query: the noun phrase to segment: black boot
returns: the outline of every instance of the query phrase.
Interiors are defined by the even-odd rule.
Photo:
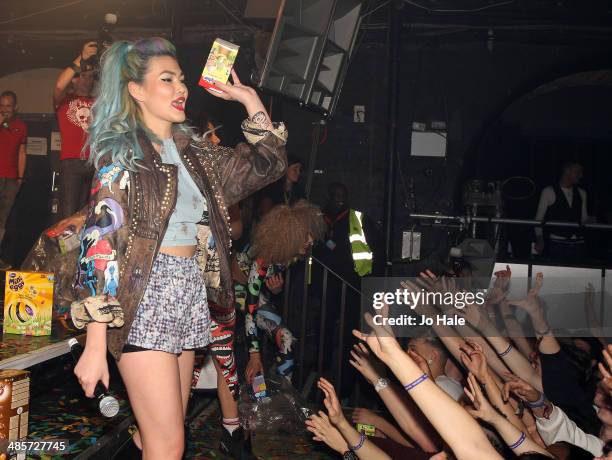
[[[223,426],[222,431],[222,435],[220,445],[220,451],[226,455],[230,456],[235,460],[256,460],[256,458],[253,454],[250,439],[251,438],[245,439],[244,435],[244,431],[242,427],[239,427],[230,434]]]

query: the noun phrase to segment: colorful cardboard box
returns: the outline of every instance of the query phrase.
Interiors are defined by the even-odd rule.
[[[29,408],[30,392],[30,372],[22,370],[8,370],[0,370],[0,440],[5,441],[10,441],[23,439],[27,437],[28,433]]]
[[[227,83],[238,53],[239,46],[227,41],[217,38],[214,42],[212,46],[200,79],[199,85],[217,92],[222,92],[214,87],[216,82]]]
[[[54,277],[53,273],[16,271],[8,270],[6,274],[6,279],[4,305],[4,322],[3,333],[19,334],[37,336],[51,335]]]

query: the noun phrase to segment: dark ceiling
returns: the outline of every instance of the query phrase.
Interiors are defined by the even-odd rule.
[[[117,13],[118,22],[113,35],[117,38],[135,38],[154,35],[170,37],[181,46],[195,46],[210,42],[210,38],[218,34],[243,40],[264,25],[243,19],[247,0],[0,0],[0,76],[20,70],[36,67],[62,67],[76,55],[84,41],[95,38],[104,21],[104,13]],[[401,6],[401,16],[407,41],[413,38],[450,42],[483,39],[583,45],[592,42],[599,44],[609,42],[612,50],[612,1],[602,0],[365,0],[361,41],[385,42],[389,4]],[[319,0],[285,0],[307,4]],[[249,0],[264,3],[276,0]]]
[[[47,0],[0,0],[0,53],[3,64],[0,70],[0,75],[34,67],[60,67],[66,65],[78,53],[83,42],[96,38],[104,23],[105,13],[114,13],[119,17],[113,33],[114,38],[136,38],[155,35],[165,36],[185,44],[196,44],[203,41],[203,36],[214,35],[222,31],[226,33],[249,33],[255,27],[242,21],[246,0]]]

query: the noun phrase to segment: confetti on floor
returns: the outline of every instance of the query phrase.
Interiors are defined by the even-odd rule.
[[[29,438],[45,440],[54,439],[64,439],[70,441],[70,449],[68,453],[61,455],[28,456],[28,458],[37,459],[64,460],[73,458],[96,443],[99,438],[114,428],[122,420],[131,415],[128,401],[124,392],[120,390],[115,392],[120,402],[120,413],[113,419],[104,418],[99,414],[94,400],[83,397],[82,388],[75,382],[51,390],[47,393],[30,401]]]

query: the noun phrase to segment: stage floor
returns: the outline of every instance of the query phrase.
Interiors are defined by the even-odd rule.
[[[310,432],[301,433],[290,433],[286,432],[274,434],[260,434],[253,437],[253,450],[258,459],[269,460],[301,459],[318,460],[330,460],[339,458],[339,455],[320,443],[312,441]],[[220,453],[218,449],[221,433],[221,416],[216,400],[191,422],[191,434],[186,458],[195,460],[226,459],[230,458]]]
[[[56,323],[53,328],[53,335],[46,337],[27,337],[16,335],[3,335],[0,347],[0,368],[26,368],[33,371],[32,380],[32,397],[30,402],[29,439],[64,439],[70,441],[70,451],[61,455],[50,455],[28,456],[27,459],[61,460],[103,459],[113,458],[117,450],[126,443],[128,436],[128,427],[134,423],[125,391],[115,366],[111,366],[111,389],[121,400],[121,413],[111,421],[99,415],[94,401],[86,398],[72,373],[73,364],[68,352],[67,340],[71,337],[81,335],[81,331],[76,331]],[[272,434],[266,433],[256,434],[253,438],[254,453],[260,459],[272,460],[289,459],[334,459],[339,457],[325,446],[311,440],[312,435],[306,431],[293,430]],[[228,459],[218,449],[221,433],[221,414],[213,391],[205,394],[196,394],[193,401],[205,408],[190,420],[191,433],[186,455],[186,459]],[[58,381],[39,382],[41,375],[60,375]]]
[[[119,396],[121,403],[121,412],[116,418],[109,420],[98,415],[94,401],[84,398],[80,387],[75,380],[51,390],[46,393],[32,399],[30,408],[29,439],[66,439],[70,441],[70,452],[63,455],[50,455],[32,456],[28,455],[27,459],[61,460],[74,459],[103,459],[113,458],[127,439],[128,427],[134,423],[125,392],[115,384],[114,392]],[[264,433],[253,436],[253,450],[258,459],[272,460],[291,459],[330,460],[339,457],[325,446],[311,440],[311,434],[305,431],[301,432],[281,432],[273,434]],[[186,459],[202,460],[217,459],[229,459],[218,450],[221,433],[221,414],[213,392],[205,395],[197,395],[193,398],[204,408],[190,421],[190,434],[187,450]],[[120,453],[116,459],[125,459]]]

